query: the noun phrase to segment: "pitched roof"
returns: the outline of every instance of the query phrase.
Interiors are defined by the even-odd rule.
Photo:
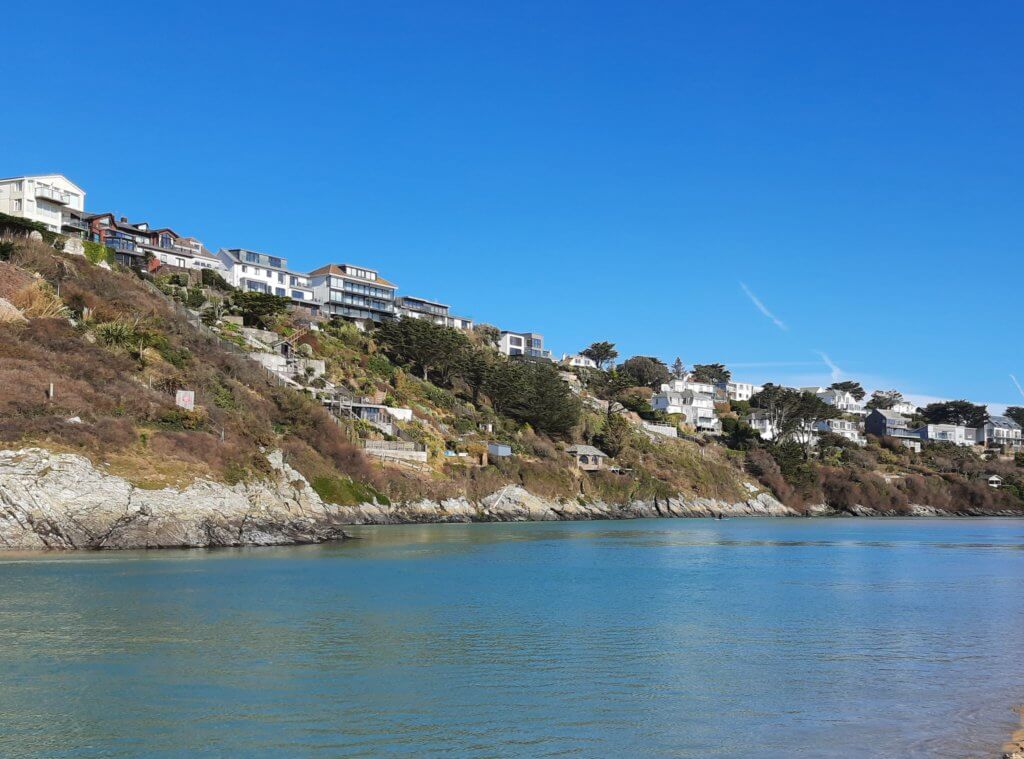
[[[1004,429],[1021,429],[1021,427],[1014,419],[1004,416],[991,415],[988,422],[997,427]]]
[[[590,445],[577,444],[568,448],[567,452],[577,455],[594,455],[608,458],[609,455]]]
[[[383,278],[374,270],[367,267],[363,267],[347,264],[328,264],[308,273],[308,276],[315,276],[325,274],[330,274],[370,282],[392,288],[397,288],[397,285]],[[368,271],[372,271],[377,275],[375,280],[365,280],[364,278],[358,277],[345,271],[343,267],[347,267],[363,269]]]
[[[888,419],[903,421],[908,421],[906,416],[887,409],[873,409],[873,411]]]

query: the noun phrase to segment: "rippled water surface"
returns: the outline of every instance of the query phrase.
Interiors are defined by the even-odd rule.
[[[320,547],[73,555],[0,555],[0,756],[21,757],[250,756],[386,756],[957,757],[994,755],[1017,721],[1010,707],[1024,700],[1024,521],[752,520],[748,519],[353,528],[360,540]]]

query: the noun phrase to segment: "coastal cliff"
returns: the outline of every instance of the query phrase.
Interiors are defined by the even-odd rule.
[[[659,499],[617,504],[539,498],[516,486],[508,486],[476,502],[463,498],[390,504],[369,503],[343,507],[324,502],[301,474],[287,465],[279,451],[268,455],[273,474],[264,480],[229,485],[200,480],[183,489],[146,490],[101,470],[83,456],[30,449],[0,451],[0,547],[7,549],[110,549],[298,544],[344,539],[344,525],[361,524],[534,521],[729,516],[795,516],[799,514],[762,491],[744,502],[730,503],[708,499]]]
[[[104,472],[81,455],[53,453],[37,448],[0,452],[0,549],[98,549],[269,545],[320,542],[344,537],[339,513],[318,496],[299,473],[284,463],[278,451],[267,456],[274,473],[266,479],[232,486],[200,480],[183,489],[146,490],[135,486],[122,478]]]

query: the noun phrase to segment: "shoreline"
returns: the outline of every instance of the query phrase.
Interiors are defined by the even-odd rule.
[[[33,448],[0,451],[0,550],[101,550],[300,545],[345,540],[345,527],[364,525],[626,520],[653,518],[935,518],[1024,518],[1024,512],[985,513],[952,512],[921,505],[912,506],[908,513],[857,507],[850,513],[820,505],[801,510],[783,504],[762,488],[747,482],[748,500],[734,502],[698,497],[657,498],[620,503],[538,497],[517,485],[508,485],[476,501],[463,497],[437,501],[426,499],[395,504],[365,503],[347,507],[324,502],[304,477],[285,463],[279,450],[267,455],[274,474],[268,480],[230,485],[200,480],[183,489],[145,490],[96,467],[83,456]]]

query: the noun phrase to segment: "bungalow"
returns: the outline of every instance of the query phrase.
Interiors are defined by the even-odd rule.
[[[1017,422],[1007,416],[990,416],[983,427],[978,429],[978,443],[993,448],[1016,451],[1024,447],[1024,439],[1022,439],[1022,428]]]
[[[567,449],[567,453],[572,456],[577,467],[584,471],[597,471],[603,469],[608,455],[595,447],[587,445],[576,444]]]

